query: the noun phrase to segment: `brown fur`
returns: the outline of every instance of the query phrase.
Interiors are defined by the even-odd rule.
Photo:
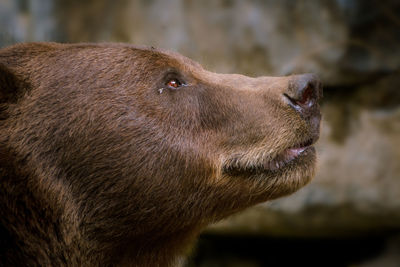
[[[251,78],[239,75],[225,75],[208,72],[196,63],[178,54],[160,50],[134,47],[120,44],[77,44],[69,45],[50,43],[46,44],[21,44],[0,50],[0,262],[6,265],[90,266],[95,265],[169,266],[175,264],[206,225],[255,204],[294,192],[308,182],[314,173],[315,151],[311,148],[299,158],[277,170],[268,169],[270,162],[286,149],[318,138],[320,115],[317,103],[312,109],[300,113],[288,104],[284,96],[296,96],[296,82],[303,76]],[[165,84],[171,77],[182,80],[189,85],[175,90],[167,88]],[[320,98],[320,87],[317,80],[313,97]]]

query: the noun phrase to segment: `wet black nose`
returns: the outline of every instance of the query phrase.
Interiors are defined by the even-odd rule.
[[[309,113],[313,109],[318,106],[318,102],[322,96],[322,88],[321,83],[317,76],[313,74],[305,74],[301,75],[297,75],[293,76],[289,82],[289,86],[284,95],[287,99],[290,106],[291,106],[299,112],[305,114]]]

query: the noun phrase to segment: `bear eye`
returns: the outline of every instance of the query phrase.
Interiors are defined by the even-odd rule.
[[[176,89],[182,86],[182,83],[177,79],[173,79],[169,80],[166,84],[169,88]]]

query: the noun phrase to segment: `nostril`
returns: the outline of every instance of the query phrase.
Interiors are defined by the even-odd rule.
[[[313,91],[311,87],[309,88],[307,88],[301,96],[297,99],[295,99],[286,94],[283,95],[289,100],[289,105],[290,105],[296,109],[296,110],[307,109],[312,107],[315,101],[313,99]]]
[[[299,100],[294,100],[296,104],[306,107],[311,107],[313,104],[312,98],[314,93],[313,93],[314,91],[312,87],[313,87],[312,85],[308,84],[307,83],[307,87],[304,90],[302,95],[301,96]]]
[[[301,112],[305,112],[307,110],[312,109],[313,105],[318,101],[320,94],[319,92],[320,88],[320,83],[318,79],[315,75],[311,74],[304,74],[302,75],[297,75],[293,76],[291,80],[289,81],[289,85],[287,91],[283,94],[289,101],[289,105]]]

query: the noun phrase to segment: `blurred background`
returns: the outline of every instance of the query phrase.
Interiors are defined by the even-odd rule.
[[[312,71],[320,76],[325,86],[323,105],[322,135],[317,147],[319,153],[318,172],[311,184],[291,196],[259,205],[209,228],[202,236],[187,266],[233,266],[369,266],[400,267],[400,1],[356,0],[248,0],[136,0],[0,0],[0,47],[28,41],[89,42],[122,42],[159,47],[177,51],[197,61],[211,71],[226,73],[240,73],[252,76],[268,75],[278,76]]]

